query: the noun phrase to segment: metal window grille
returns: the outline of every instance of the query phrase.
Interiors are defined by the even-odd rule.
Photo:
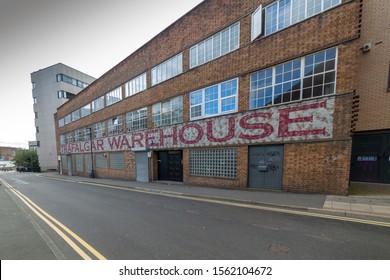
[[[216,150],[190,150],[190,175],[211,177],[230,178],[232,179],[237,177],[237,149],[220,149]]]

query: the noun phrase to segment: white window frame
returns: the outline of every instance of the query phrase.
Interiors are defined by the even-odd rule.
[[[231,113],[237,112],[238,108],[238,103],[239,79],[235,78],[230,80],[201,89],[190,93],[190,120],[194,120],[212,117],[214,116],[223,115]],[[206,114],[206,104],[208,103],[206,100],[206,91],[212,88],[217,86],[218,90],[218,96],[217,100],[218,112],[214,114]],[[222,97],[222,86],[228,83],[233,82],[231,81],[236,81],[236,93],[226,97]],[[231,98],[235,98],[235,105],[234,109],[230,110],[222,111],[222,105],[223,101]],[[200,94],[201,92],[202,98],[201,103],[191,104],[191,97],[196,94]],[[200,112],[201,112],[200,116],[192,116],[192,110],[196,107],[200,107],[201,107]]]
[[[251,41],[253,42],[256,38],[262,34],[262,13],[263,15],[262,5],[260,5],[255,11],[252,15],[251,24]]]
[[[314,8],[319,6],[314,5],[318,0],[291,0],[288,11],[282,15],[280,12],[287,10],[285,8],[281,9],[280,6],[281,2],[286,0],[278,0],[271,3],[264,8],[265,14],[264,34],[267,36],[271,35],[292,25],[305,20],[309,18],[317,15],[323,12],[339,5],[342,3],[342,0],[319,0],[321,3],[319,10],[314,10],[310,14],[308,8],[308,3],[313,3],[313,9]],[[269,22],[269,18],[268,9],[274,6],[276,4],[276,18],[272,18],[272,22],[276,24],[276,30],[267,33],[267,27]],[[287,23],[281,27],[279,26],[282,21],[280,20],[285,20],[288,19]],[[301,10],[304,6],[304,16],[302,10]],[[293,9],[298,8],[299,9]]]
[[[182,53],[180,53],[163,62],[155,67],[151,70],[152,80],[152,84],[153,86],[161,83],[183,73],[183,57]]]
[[[123,116],[121,115],[114,118],[108,120],[107,127],[108,125],[108,136],[111,136],[121,134],[123,133]]]
[[[105,107],[104,104],[105,103],[104,100],[104,96],[102,96],[96,99],[92,102],[92,113],[96,112],[103,109]]]
[[[131,112],[126,113],[126,128],[128,132],[132,132],[147,129],[148,125],[147,120],[147,107]]]
[[[190,48],[190,69],[194,68],[201,65],[225,55],[239,49],[240,45],[240,22],[237,22],[219,32],[207,38],[201,42],[195,45]],[[237,27],[239,33],[234,35],[234,28]],[[223,49],[224,43],[227,43],[228,47]],[[237,35],[237,38],[232,36]],[[233,41],[234,38],[238,41]]]
[[[147,74],[146,72],[136,77],[129,81],[125,84],[125,96],[128,97],[129,97],[143,91],[147,89]]]
[[[153,127],[159,127],[166,126],[183,122],[183,98],[182,96],[178,96],[178,97],[159,103],[153,105],[152,110],[152,117]],[[162,118],[163,114],[170,115],[170,118],[166,118],[165,120],[169,120],[169,122],[162,124],[163,120]],[[178,113],[180,117],[175,121],[174,113]],[[166,111],[164,111],[164,106],[166,109]],[[180,105],[178,106],[174,106],[178,104]]]
[[[106,105],[107,107],[119,102],[122,100],[122,88],[121,86],[113,90],[106,94]]]

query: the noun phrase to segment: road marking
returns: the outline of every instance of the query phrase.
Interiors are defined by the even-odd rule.
[[[136,188],[130,188],[97,183],[92,182],[80,181],[72,181],[77,183],[103,187],[107,188],[116,189],[135,192],[155,195],[167,197],[170,197],[188,200],[203,202],[237,207],[244,208],[276,212],[304,216],[320,218],[365,224],[386,227],[390,227],[390,223],[356,218],[339,216],[327,214],[308,212],[305,211],[267,206],[237,202],[228,201],[221,198],[222,199],[215,198],[197,197],[180,193],[179,193],[151,190]]]
[[[98,259],[101,260],[106,260],[106,258],[90,245],[76,234],[67,227],[46,212],[38,206],[27,197],[17,190],[11,185],[7,182],[4,179],[0,178],[4,185],[40,218],[56,232],[59,236],[63,238],[66,243],[74,250],[85,260],[91,260],[92,258],[82,249],[70,238],[63,232],[65,232],[75,239],[78,242]],[[56,223],[59,227],[55,226]]]

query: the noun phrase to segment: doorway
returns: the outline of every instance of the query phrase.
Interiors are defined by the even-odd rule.
[[[158,154],[158,180],[176,181],[181,182],[183,181],[183,176],[182,155],[182,151],[159,151]]]

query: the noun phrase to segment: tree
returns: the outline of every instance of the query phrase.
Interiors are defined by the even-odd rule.
[[[23,168],[29,170],[27,171],[39,172],[40,170],[38,156],[36,151],[34,150],[21,150],[16,153],[13,162],[17,168]]]

